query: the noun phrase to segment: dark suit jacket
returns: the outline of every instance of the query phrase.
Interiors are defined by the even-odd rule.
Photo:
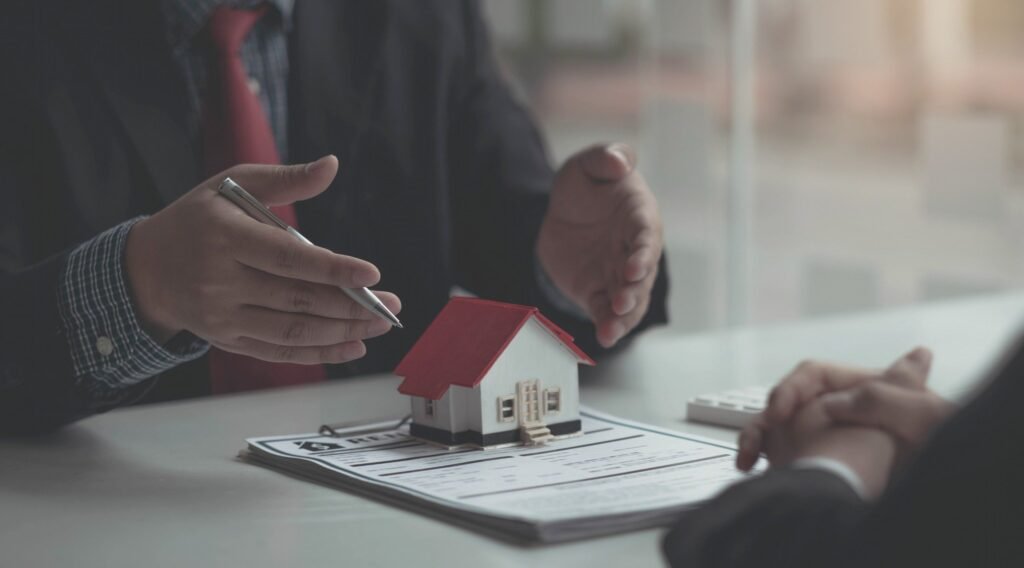
[[[665,537],[664,552],[673,567],[751,566],[824,567],[1024,566],[1024,413],[1020,409],[1024,396],[1024,349],[1018,347],[985,390],[937,431],[921,453],[875,504],[863,503],[849,487],[832,474],[819,471],[780,469],[736,486],[687,516]]]
[[[553,175],[535,124],[500,79],[477,4],[467,1],[304,0],[297,3],[290,41],[289,147],[293,163],[335,153],[341,162],[340,174],[326,193],[296,206],[302,230],[313,242],[376,263],[384,276],[379,288],[395,291],[403,300],[405,329],[372,341],[365,359],[331,369],[332,376],[390,370],[444,304],[454,283],[487,298],[537,305],[573,334],[587,352],[598,354],[592,326],[557,313],[538,292],[532,251]],[[152,401],[202,393],[208,388],[205,359],[177,368],[152,387],[152,381],[98,405],[79,396],[56,305],[57,282],[68,249],[139,213],[153,213],[202,181],[200,152],[186,129],[186,87],[169,51],[155,0],[16,1],[4,9],[0,125],[0,272],[0,431],[36,430],[59,425],[141,396]],[[665,321],[666,280],[662,275],[643,326]]]

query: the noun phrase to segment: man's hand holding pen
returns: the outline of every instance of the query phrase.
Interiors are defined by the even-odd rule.
[[[374,264],[304,243],[283,230],[257,222],[236,206],[217,195],[217,187],[228,175],[267,205],[286,204],[314,197],[326,189],[337,173],[338,161],[331,155],[311,163],[291,166],[244,165],[233,167],[205,181],[171,205],[134,226],[127,241],[125,265],[135,307],[141,322],[158,341],[165,341],[184,329],[224,350],[271,361],[302,363],[338,363],[361,358],[367,350],[362,340],[386,334],[392,325],[364,308],[341,289],[375,285],[381,277]],[[391,312],[398,313],[402,307],[397,295],[385,292],[375,293]]]

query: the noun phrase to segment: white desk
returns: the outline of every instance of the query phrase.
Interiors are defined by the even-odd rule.
[[[371,377],[319,386],[114,411],[41,438],[0,441],[0,565],[13,567],[92,566],[537,566],[658,565],[660,531],[652,530],[562,545],[528,548],[510,545],[421,516],[233,460],[247,436],[310,431],[322,422],[402,415],[407,401],[395,392],[395,378]],[[660,331],[646,335],[626,352],[601,365],[584,379],[583,397],[586,404],[618,415],[732,441],[734,432],[682,422],[686,398],[702,392],[747,384],[771,384],[805,356],[881,367],[905,350],[922,343],[936,349],[933,385],[947,396],[963,393],[1014,334],[1024,314],[1024,293],[886,312],[721,333],[679,336]]]

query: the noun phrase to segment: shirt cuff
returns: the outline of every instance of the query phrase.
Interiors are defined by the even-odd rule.
[[[808,457],[795,460],[790,467],[797,469],[815,469],[829,472],[835,475],[847,483],[857,494],[863,500],[868,500],[868,494],[865,486],[862,480],[854,470],[844,463],[835,459],[823,457]]]
[[[560,311],[570,315],[581,321],[589,321],[590,317],[584,310],[563,294],[547,273],[540,261],[535,254],[534,262],[536,281],[541,293],[550,304]]]
[[[195,338],[184,344],[168,348],[159,344],[140,327],[127,285],[124,264],[125,245],[131,228],[145,217],[138,217],[116,226],[77,247],[69,254],[58,289],[60,316],[69,345],[76,383],[93,392],[100,390],[120,390],[130,387],[173,367],[202,356],[209,347],[206,342]]]

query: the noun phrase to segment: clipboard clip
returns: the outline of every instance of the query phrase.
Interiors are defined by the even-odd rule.
[[[338,438],[345,436],[355,436],[384,430],[397,429],[403,426],[411,420],[412,414],[405,416],[394,425],[389,427],[384,427],[376,426],[352,430],[350,428],[365,424],[368,421],[345,422],[321,425],[318,430],[318,433],[323,436]],[[374,420],[373,424],[379,424],[380,421]]]

